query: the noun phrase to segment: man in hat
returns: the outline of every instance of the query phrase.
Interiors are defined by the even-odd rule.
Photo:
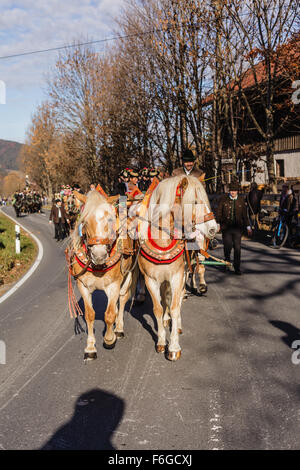
[[[84,193],[79,184],[77,183],[76,182],[73,186],[73,189],[82,194],[84,194]]]
[[[198,178],[204,173],[201,169],[197,168],[196,163],[195,165],[196,159],[194,153],[189,149],[185,149],[182,155],[182,160],[183,166],[179,168],[177,168],[173,171],[172,176],[178,176],[182,175],[191,176],[189,175],[194,176]]]
[[[248,234],[251,235],[251,229],[247,215],[247,210],[244,198],[238,195],[239,187],[238,182],[232,182],[229,187],[229,193],[221,197],[216,213],[216,219],[221,228],[224,247],[224,252],[225,260],[230,262],[230,258],[232,246],[234,250],[234,272],[239,275],[243,274],[240,269],[241,249],[241,238],[243,230],[247,227]],[[228,267],[229,271],[233,271],[233,269]]]
[[[249,215],[251,223],[252,229],[258,228],[258,230],[260,226],[259,221],[259,214],[261,210],[261,201],[263,194],[263,190],[259,190],[256,182],[252,182],[250,188],[250,190],[246,197],[247,204],[249,208]]]
[[[151,183],[155,177],[158,178],[159,178],[160,174],[160,171],[158,169],[154,168],[150,169],[149,173],[150,183],[148,184],[152,184]]]
[[[118,176],[118,180],[116,184],[114,185],[113,194],[114,195],[118,195],[125,196],[128,190],[129,175],[128,173],[129,169],[126,168],[121,171]]]
[[[148,189],[150,184],[149,169],[145,167],[140,171],[139,176],[139,181],[138,185],[140,190],[145,193]]]
[[[128,190],[129,193],[133,191],[135,187],[139,186],[138,185],[138,179],[139,175],[138,171],[133,169],[129,169],[128,173],[129,177]]]
[[[54,238],[58,241],[64,238],[66,233],[65,226],[65,225],[70,223],[67,213],[66,213],[64,205],[62,205],[62,201],[60,199],[56,199],[55,202],[52,207],[50,215],[49,223],[53,222],[55,227],[55,236]]]

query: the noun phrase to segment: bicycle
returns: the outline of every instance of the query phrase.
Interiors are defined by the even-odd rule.
[[[284,246],[287,240],[289,235],[288,214],[286,209],[284,209],[280,211],[279,215],[276,219],[275,223],[275,227],[273,224],[273,234],[271,235],[272,239],[272,244],[274,248],[279,249]]]

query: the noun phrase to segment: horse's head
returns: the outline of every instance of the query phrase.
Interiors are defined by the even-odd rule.
[[[185,191],[182,197],[182,203],[184,207],[184,224],[186,233],[193,233],[196,238],[199,242],[206,238],[213,239],[218,231],[218,224],[217,224],[213,213],[211,210],[208,198],[205,190],[203,184],[205,174],[197,180],[195,177],[187,177],[188,184],[185,184]]]
[[[81,195],[79,197],[80,201],[84,203],[84,207],[80,219],[82,236],[91,260],[94,265],[103,265],[109,256],[112,247],[116,239],[116,217],[114,208],[111,203],[111,199],[108,200],[96,191],[91,191],[87,196]],[[74,196],[78,198],[78,193]]]

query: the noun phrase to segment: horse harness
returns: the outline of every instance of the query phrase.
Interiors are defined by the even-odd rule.
[[[171,264],[181,257],[185,251],[188,267],[192,271],[189,253],[187,247],[188,240],[182,235],[180,239],[176,238],[177,233],[175,229],[170,235],[171,243],[166,247],[162,247],[158,245],[152,237],[150,224],[148,228],[148,238],[137,243],[132,240],[131,246],[126,246],[123,239],[118,238],[120,228],[118,218],[116,231],[117,239],[114,234],[104,239],[100,237],[89,237],[87,233],[82,235],[82,240],[81,247],[75,251],[68,247],[65,252],[70,271],[75,280],[79,279],[83,275],[87,272],[101,273],[104,274],[113,268],[123,257],[137,255],[141,254],[142,256],[155,264]],[[108,260],[102,265],[94,265],[87,249],[91,246],[105,245],[110,247]],[[198,224],[193,221],[193,226],[202,224],[214,219],[214,212],[207,212],[204,216],[202,221]],[[73,273],[72,266],[75,259],[82,269],[78,274]],[[181,188],[177,188],[175,203],[180,201],[182,194]],[[138,255],[133,265],[126,273],[121,273],[124,275],[133,270],[136,266]],[[205,250],[200,249],[201,254],[208,258],[207,246]],[[149,198],[147,206],[151,203]]]

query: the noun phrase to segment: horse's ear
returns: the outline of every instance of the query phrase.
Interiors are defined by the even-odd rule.
[[[203,183],[205,180],[206,173],[202,173],[202,175],[198,178],[201,183]]]
[[[78,200],[84,204],[85,204],[87,199],[86,195],[84,195],[80,193],[75,190],[74,189],[73,194],[77,200]]]
[[[113,204],[117,202],[119,200],[120,196],[121,195],[114,195],[116,196],[111,196],[107,197],[107,202],[111,204]]]

